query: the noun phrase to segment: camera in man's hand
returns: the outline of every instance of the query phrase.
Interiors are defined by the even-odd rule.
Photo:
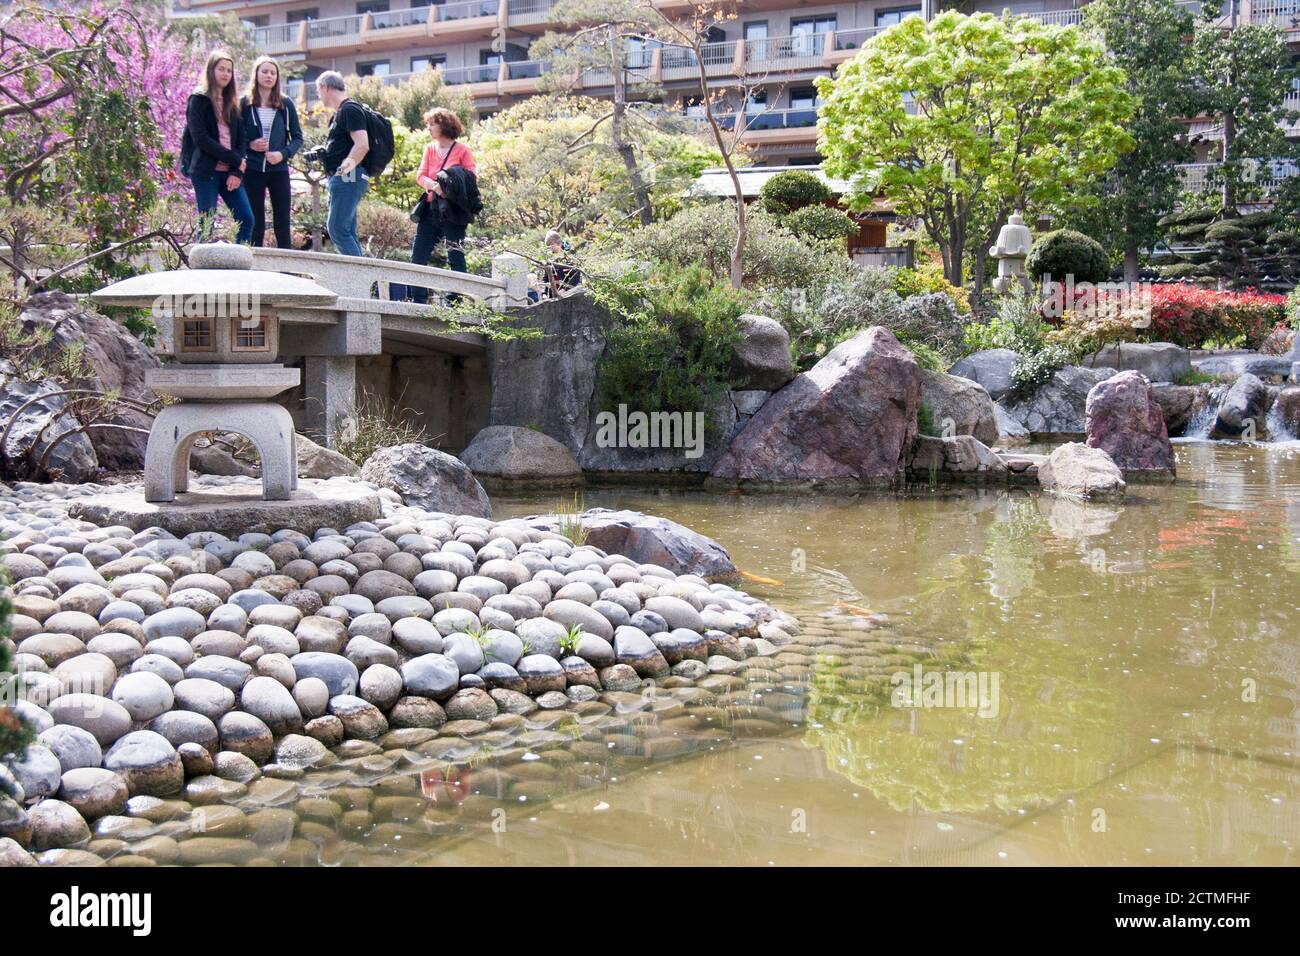
[[[322,144],[302,151],[301,156],[304,161],[310,165],[323,164],[327,153],[327,146]]]

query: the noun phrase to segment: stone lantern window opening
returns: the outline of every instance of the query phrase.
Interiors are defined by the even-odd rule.
[[[197,319],[184,319],[182,324],[181,349],[187,352],[210,352],[215,351],[216,347],[212,318],[199,318]]]
[[[232,331],[231,350],[235,352],[258,351],[264,352],[269,350],[269,339],[267,329],[267,322],[265,318],[257,318],[232,320]]]

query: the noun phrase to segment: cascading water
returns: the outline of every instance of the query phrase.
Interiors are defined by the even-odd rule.
[[[1276,443],[1298,441],[1300,437],[1293,432],[1281,411],[1281,402],[1275,401],[1270,408],[1266,417],[1266,426],[1271,440]]]
[[[1229,390],[1229,386],[1225,384],[1217,384],[1208,387],[1207,401],[1191,415],[1183,431],[1182,438],[1196,440],[1209,440],[1223,399]]]

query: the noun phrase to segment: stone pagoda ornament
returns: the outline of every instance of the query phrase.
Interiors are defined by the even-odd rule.
[[[989,249],[989,255],[998,261],[998,275],[992,282],[993,290],[1000,295],[1008,293],[1015,282],[1019,282],[1027,291],[1031,291],[1031,284],[1025,269],[1025,263],[1032,246],[1033,237],[1019,212],[1014,212],[1000,231],[997,243]]]
[[[90,295],[98,305],[150,308],[174,361],[146,372],[146,385],[158,394],[180,400],[164,407],[155,418],[147,442],[144,476],[146,502],[170,502],[188,489],[189,457],[197,438],[208,432],[233,432],[248,438],[257,448],[261,462],[263,499],[288,500],[297,486],[296,430],[289,410],[271,399],[300,383],[300,370],[278,363],[279,323],[278,307],[331,305],[338,296],[307,278],[253,269],[253,256],[250,247],[219,243],[193,246],[189,256],[190,268],[133,276]]]

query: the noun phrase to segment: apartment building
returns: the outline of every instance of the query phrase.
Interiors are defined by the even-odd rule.
[[[291,93],[305,101],[315,96],[313,79],[324,70],[379,76],[393,83],[426,69],[441,69],[446,82],[469,93],[481,115],[489,115],[537,91],[548,64],[529,59],[530,44],[555,25],[547,21],[552,0],[178,0],[177,13],[232,12],[252,27],[257,50],[303,66],[302,78],[290,84]],[[866,0],[821,4],[804,0],[738,0],[736,19],[717,25],[702,57],[711,83],[730,94],[730,121],[743,109],[747,126],[745,137],[758,164],[776,166],[818,163],[815,126],[818,101],[813,79],[829,74],[878,32],[909,16],[928,16],[953,5],[966,12],[1007,10],[1058,25],[1080,23],[1083,15],[1076,0]],[[698,109],[698,69],[689,50],[652,43],[628,45],[626,67],[664,91],[665,106],[689,113]],[[1300,58],[1300,0],[1239,0],[1239,22],[1273,23],[1287,31]],[[1214,155],[1216,130],[1211,119],[1188,119],[1200,161],[1184,170],[1189,186],[1203,183]],[[594,96],[609,95],[612,82],[609,72],[592,71],[572,81],[575,88]],[[1283,176],[1294,170],[1281,166],[1260,171],[1263,176]],[[739,76],[747,77],[748,97],[735,93]],[[681,0],[655,0],[669,14]],[[1300,85],[1291,99],[1300,110]],[[1200,0],[1183,0],[1196,10]]]

